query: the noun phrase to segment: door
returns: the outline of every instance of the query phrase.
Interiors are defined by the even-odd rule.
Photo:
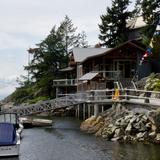
[[[125,65],[124,61],[114,61],[113,64],[114,77],[117,78],[115,77],[120,78],[124,77],[125,73]]]

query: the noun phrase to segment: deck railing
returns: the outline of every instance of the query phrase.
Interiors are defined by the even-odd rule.
[[[107,104],[111,104],[111,105],[117,102],[118,103],[127,103],[141,105],[146,105],[150,107],[160,107],[160,92],[141,90],[128,89],[116,90],[113,89],[109,90],[91,90],[87,92],[73,94],[61,95],[62,97],[50,100],[39,102],[35,104],[32,104],[24,106],[17,106],[13,107],[8,111],[12,112],[17,113],[22,116],[23,115],[28,115],[40,113],[58,109],[59,108],[73,107],[83,103],[96,104],[94,103],[102,104],[100,103]]]
[[[114,70],[107,71],[103,71],[99,70],[101,71],[90,71],[93,72],[98,72],[102,74],[105,74],[104,78],[105,77],[112,79],[117,80],[121,77],[123,77],[123,75],[121,71],[112,71]]]
[[[74,95],[74,99],[80,102],[80,101],[84,101],[88,103],[106,103],[121,102],[146,105],[146,104],[156,106],[160,106],[160,92],[156,91],[137,90],[135,89],[118,89],[118,93],[118,94],[114,92],[117,92],[115,89],[107,89],[105,90],[92,90],[84,92],[79,92],[81,93],[63,95],[61,96],[69,96],[73,97]]]
[[[58,80],[53,80],[53,86],[76,86],[77,84],[77,79],[56,79]]]
[[[117,91],[114,89],[110,89],[112,90],[105,89],[107,90],[93,90],[89,92],[88,93],[88,101],[95,103],[94,102],[94,101],[98,101],[100,102],[107,101],[107,100],[112,102],[117,101],[123,101],[128,103],[141,104],[147,104],[155,106],[160,106],[160,92],[158,91],[148,91],[144,90],[130,89],[118,89]],[[117,92],[119,93],[116,93]]]
[[[77,86],[78,83],[76,82],[79,80],[75,79],[55,79],[57,80],[53,80],[53,86]],[[105,77],[116,80],[120,78],[118,77],[121,77],[121,72],[119,71],[97,71],[102,74],[105,73]],[[90,71],[93,72],[98,72],[96,71]]]

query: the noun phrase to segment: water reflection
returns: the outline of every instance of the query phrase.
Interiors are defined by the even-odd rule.
[[[158,160],[159,158],[159,153],[160,147],[159,145],[147,144],[135,143],[137,144],[122,144],[116,143],[114,149],[114,155],[112,156],[116,157],[117,160]]]
[[[132,144],[116,143],[105,140],[101,138],[96,138],[95,136],[83,133],[79,131],[79,121],[72,118],[58,118],[54,119],[54,123],[53,127],[39,128],[26,129],[23,133],[23,137],[20,149],[20,155],[18,159],[17,157],[4,159],[2,160],[156,160],[160,159],[159,157],[160,145],[142,144],[138,143],[136,144]]]
[[[0,157],[0,160],[19,160],[19,157]]]
[[[57,129],[53,128],[45,128],[45,131],[56,136],[57,138],[62,139],[64,138],[63,134],[60,133]]]

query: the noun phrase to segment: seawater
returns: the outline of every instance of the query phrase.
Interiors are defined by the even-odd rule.
[[[52,127],[33,128],[29,129],[24,129],[22,135],[22,139],[20,149],[20,156],[12,158],[3,158],[9,160],[160,160],[160,145],[146,144],[137,143],[135,144],[127,144],[107,141],[101,138],[96,138],[95,136],[83,133],[79,129],[80,121],[74,118],[70,118],[64,117],[66,118],[54,118],[53,120],[54,122]]]

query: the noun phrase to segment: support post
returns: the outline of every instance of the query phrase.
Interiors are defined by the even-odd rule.
[[[77,110],[77,117],[79,120],[79,116],[80,112],[79,114],[80,110],[80,107],[78,103]]]
[[[98,104],[94,103],[94,116],[97,117],[98,117],[99,111]],[[94,92],[94,99],[95,101],[99,98],[96,96],[98,96],[97,92]]]
[[[85,104],[84,102],[83,105],[83,118],[85,121],[85,114],[86,110],[84,109],[86,109]]]
[[[99,111],[98,104],[94,104],[94,116],[97,117],[98,117]]]
[[[75,108],[75,116],[77,119],[78,115],[78,108]]]
[[[88,119],[91,115],[91,112],[90,114],[91,110],[90,106],[91,108],[90,104],[86,105],[88,106]]]
[[[150,101],[148,97],[150,97],[151,94],[147,92],[145,94],[146,99],[145,97],[144,102],[145,103],[150,103]]]
[[[116,102],[112,103],[112,109],[115,110],[116,108],[116,103],[114,103]]]
[[[59,94],[58,88],[57,86],[56,89],[56,98],[58,98],[58,92]]]
[[[128,95],[129,95],[129,91],[127,90],[125,90],[125,99],[128,100],[130,99]]]
[[[102,104],[102,114],[104,111],[104,106]]]

